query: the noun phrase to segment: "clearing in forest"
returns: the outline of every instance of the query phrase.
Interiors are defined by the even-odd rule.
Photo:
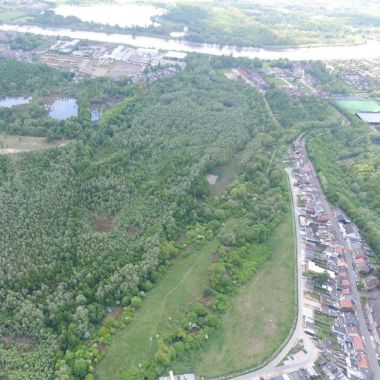
[[[43,137],[20,136],[12,135],[8,135],[0,134],[0,154],[13,154],[39,150],[56,147],[61,147],[68,144],[70,142],[67,140],[63,140],[49,141]]]
[[[201,350],[192,353],[174,363],[173,370],[177,373],[184,373],[191,367],[202,376],[211,377],[229,373],[264,363],[269,356],[285,341],[290,331],[295,313],[295,251],[293,225],[293,218],[290,210],[285,219],[276,229],[273,236],[270,258],[257,273],[250,282],[241,288],[237,295],[233,298],[231,306],[221,320],[221,327],[212,335],[207,343]]]
[[[235,157],[225,164],[217,167],[212,170],[212,173],[207,174],[207,181],[210,187],[211,194],[214,196],[218,196],[224,193],[224,192],[233,181],[238,175],[239,170],[238,168],[239,156],[235,156]]]

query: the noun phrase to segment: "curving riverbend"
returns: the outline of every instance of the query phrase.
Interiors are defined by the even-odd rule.
[[[275,49],[248,47],[241,47],[213,44],[202,44],[170,39],[157,38],[157,37],[136,36],[125,34],[108,34],[100,32],[84,31],[76,31],[68,29],[58,28],[45,28],[37,26],[25,26],[6,24],[1,24],[0,30],[5,31],[15,31],[23,33],[29,33],[47,36],[66,37],[77,39],[119,44],[131,45],[137,47],[179,51],[191,53],[197,53],[214,55],[218,56],[227,55],[252,59],[256,58],[274,60],[281,58],[286,58],[293,61],[308,60],[340,60],[363,59],[372,59],[380,57],[380,41],[369,41],[365,44],[357,45],[305,47],[279,49]]]

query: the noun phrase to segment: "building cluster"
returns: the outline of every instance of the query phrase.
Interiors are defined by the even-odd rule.
[[[374,379],[370,366],[367,349],[363,333],[363,324],[360,324],[358,314],[362,307],[357,287],[369,290],[376,288],[379,283],[369,259],[372,253],[368,246],[362,241],[359,231],[340,209],[330,212],[320,188],[312,167],[308,159],[302,142],[296,142],[289,153],[289,160],[292,164],[292,175],[297,196],[297,206],[299,222],[299,232],[304,248],[303,272],[304,276],[304,331],[318,342],[320,353],[319,367],[324,379]],[[372,324],[368,317],[371,311],[365,308],[365,321],[373,342],[378,341],[377,331],[373,331]],[[380,346],[377,345],[377,353]]]
[[[340,61],[332,64],[328,64],[328,68],[329,72],[333,72],[339,75],[339,77],[351,86],[358,89],[362,91],[370,91],[378,89],[380,85],[380,62],[373,60],[366,60],[362,60],[346,61]]]
[[[41,60],[45,63],[56,68],[62,68],[69,69],[78,76],[89,76],[93,77],[106,76],[110,76],[114,78],[123,77],[129,77],[134,81],[156,79],[163,76],[171,76],[174,71],[182,70],[185,66],[186,53],[170,51],[168,52],[162,52],[156,49],[146,48],[136,48],[120,45],[101,43],[95,43],[77,40],[57,40],[47,52],[42,53]],[[151,68],[156,68],[160,66],[160,70],[156,70],[146,78],[144,73]]]

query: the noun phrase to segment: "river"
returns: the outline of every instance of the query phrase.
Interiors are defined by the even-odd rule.
[[[57,28],[45,28],[37,26],[25,26],[6,24],[1,24],[0,30],[5,31],[13,31],[48,36],[66,37],[77,39],[119,44],[124,44],[144,48],[150,48],[215,55],[217,56],[228,55],[235,57],[243,57],[252,59],[256,58],[272,60],[283,58],[287,58],[292,61],[303,60],[340,60],[363,59],[372,59],[380,57],[380,41],[369,41],[365,44],[359,45],[332,46],[316,47],[304,47],[280,49],[268,49],[249,47],[241,47],[213,44],[202,44],[170,39],[122,34],[108,34],[100,32],[84,31],[74,31],[69,29]]]

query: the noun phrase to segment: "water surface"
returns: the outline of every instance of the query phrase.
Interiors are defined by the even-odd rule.
[[[16,31],[24,33],[28,32],[35,34],[47,36],[56,36],[67,37],[77,39],[128,45],[145,48],[150,48],[188,52],[201,53],[219,56],[226,55],[231,55],[234,57],[243,57],[252,59],[256,58],[272,60],[283,58],[295,61],[300,60],[341,60],[364,59],[372,59],[380,57],[380,41],[369,41],[365,44],[357,45],[332,46],[314,47],[301,47],[281,49],[268,49],[252,47],[240,47],[225,45],[192,43],[180,40],[169,39],[141,36],[134,36],[126,34],[108,34],[100,32],[80,31],[73,31],[69,29],[54,28],[44,28],[36,26],[25,26],[5,24],[0,25],[0,30],[7,31]]]
[[[92,123],[96,123],[100,121],[102,117],[103,113],[102,110],[98,109],[95,109],[91,111],[91,121]]]
[[[7,97],[0,99],[0,107],[4,107],[8,108],[19,105],[27,104],[31,102],[32,101],[32,97]]]
[[[76,99],[72,98],[57,98],[51,104],[45,105],[49,111],[49,116],[56,120],[60,120],[59,121],[68,119],[72,117],[78,117],[78,107]]]

